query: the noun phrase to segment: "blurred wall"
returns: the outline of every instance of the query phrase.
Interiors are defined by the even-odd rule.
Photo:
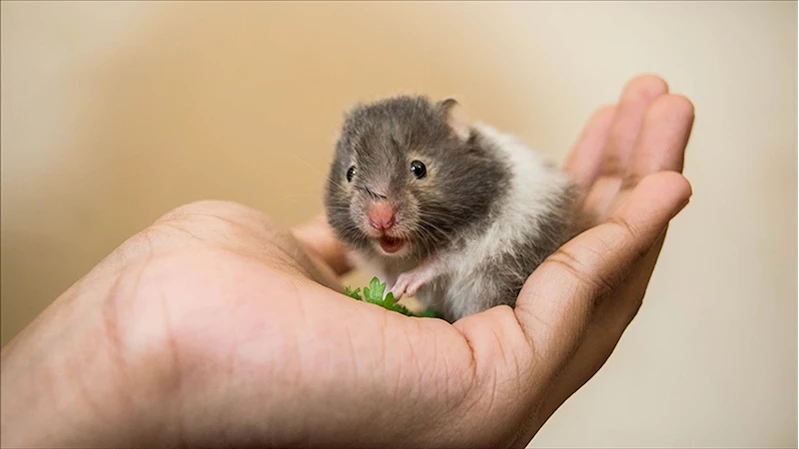
[[[643,308],[606,367],[552,418],[532,446],[627,447],[796,447],[797,349],[797,182],[797,7],[795,2],[439,3],[117,2],[2,2],[2,341],[4,345],[45,306],[123,240],[174,206],[204,198],[231,199],[265,211],[291,226],[321,211],[321,191],[343,111],[355,102],[405,91],[460,98],[474,117],[485,120],[562,160],[585,120],[597,106],[614,101],[624,83],[639,72],[656,72],[696,104],[697,118],[686,161],[686,174],[694,185],[694,200],[673,224]]]

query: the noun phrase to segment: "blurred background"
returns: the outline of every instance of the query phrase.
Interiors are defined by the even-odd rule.
[[[694,102],[697,116],[684,171],[695,189],[692,202],[673,223],[644,306],[604,369],[555,414],[532,443],[532,447],[797,447],[797,2],[773,2],[463,3],[103,2],[3,2],[2,12],[2,344],[7,343],[50,302],[125,239],[173,207],[199,199],[230,199],[262,210],[290,227],[321,212],[322,190],[343,112],[354,103],[403,92],[458,97],[473,117],[489,123],[562,161],[587,118],[598,106],[615,101],[625,82],[639,73],[657,73]],[[356,272],[353,283],[367,279]]]

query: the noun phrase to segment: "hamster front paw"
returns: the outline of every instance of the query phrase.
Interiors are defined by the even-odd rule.
[[[396,282],[390,290],[395,299],[398,301],[404,296],[415,296],[420,289],[440,275],[443,267],[440,263],[434,260],[425,262],[413,269],[399,275]]]
[[[392,287],[391,292],[396,300],[400,300],[404,296],[414,296],[419,289],[427,282],[418,272],[410,271],[399,276],[395,285]]]

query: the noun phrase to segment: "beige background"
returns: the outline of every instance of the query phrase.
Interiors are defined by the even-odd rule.
[[[562,160],[587,116],[599,105],[613,101],[626,80],[639,73],[652,71],[666,78],[674,91],[690,96],[698,114],[685,169],[696,193],[691,204],[674,223],[644,307],[606,367],[550,420],[532,446],[651,447],[772,447],[797,445],[797,239],[797,3],[692,2],[544,3],[387,3],[35,2],[2,3],[2,343],[6,343],[46,305],[114,247],[173,206],[203,198],[233,199],[271,214],[290,226],[320,211],[322,185],[343,110],[355,102],[404,91],[456,96],[477,116]]]

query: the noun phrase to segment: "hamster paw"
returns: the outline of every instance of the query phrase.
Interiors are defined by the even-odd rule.
[[[396,300],[400,300],[404,295],[411,296],[415,296],[418,291],[427,284],[431,282],[442,273],[446,266],[438,258],[431,258],[415,268],[399,275],[394,285],[390,290]]]
[[[430,281],[430,277],[425,271],[419,270],[413,270],[402,274],[398,277],[395,285],[390,289],[396,300],[400,300],[404,296],[415,296],[419,289],[421,288]]]

